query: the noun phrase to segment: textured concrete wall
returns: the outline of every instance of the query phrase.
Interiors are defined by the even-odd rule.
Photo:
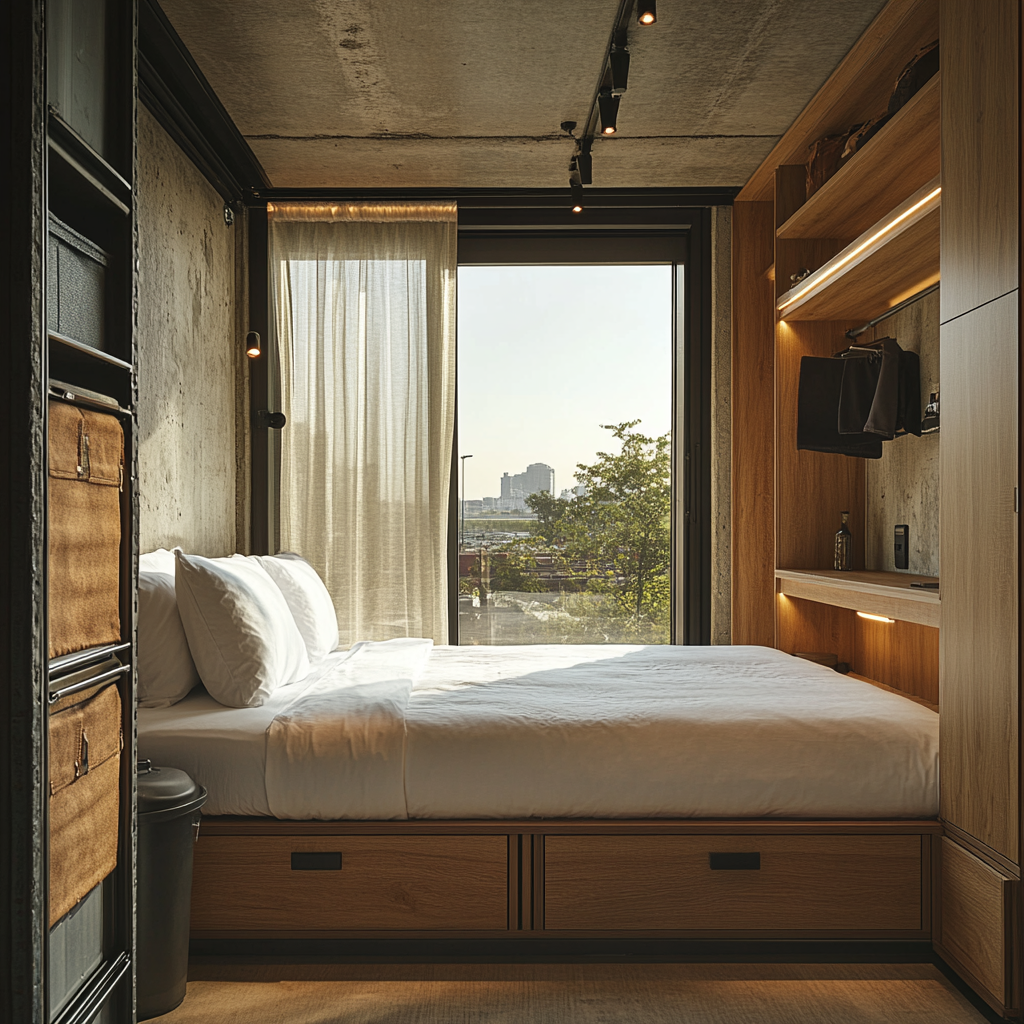
[[[217,556],[234,552],[236,542],[236,382],[241,354],[236,338],[236,232],[225,225],[222,199],[141,104],[138,119],[139,289],[139,413],[140,543],[142,551],[179,544],[188,551]]]
[[[711,406],[712,461],[711,466],[712,571],[711,590],[711,641],[715,644],[731,644],[731,213],[731,207],[717,207],[712,210],[712,323]]]
[[[894,571],[893,529],[896,524],[908,524],[910,532],[909,572],[939,576],[939,454],[940,432],[919,437],[906,436],[884,444],[882,459],[866,461],[866,535],[865,566],[869,569]],[[874,328],[875,338],[895,337],[903,349],[919,353],[921,370],[922,414],[930,391],[939,391],[939,295],[938,290]]]

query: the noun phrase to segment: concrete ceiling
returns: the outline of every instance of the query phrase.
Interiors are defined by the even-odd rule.
[[[619,0],[574,0],[561,6],[544,0],[252,0],[162,0],[167,15],[277,187],[559,187],[565,185],[573,143],[558,128],[565,119],[584,125],[602,68]],[[594,142],[594,185],[598,187],[741,186],[884,4],[884,0],[660,0],[657,26],[629,29],[631,65],[628,91],[621,101],[617,136]]]

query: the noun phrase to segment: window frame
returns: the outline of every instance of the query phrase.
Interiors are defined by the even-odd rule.
[[[566,209],[510,210],[471,209],[459,212],[458,265],[572,265],[671,264],[673,268],[672,397],[672,600],[670,644],[710,644],[711,634],[711,416],[711,217],[709,208],[629,209],[594,210],[582,224]],[[449,601],[449,643],[459,644],[458,575],[459,482],[458,473],[458,391],[449,506],[448,553]]]

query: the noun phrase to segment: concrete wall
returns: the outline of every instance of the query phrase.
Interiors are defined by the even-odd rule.
[[[711,643],[716,644],[731,644],[731,215],[732,207],[717,207],[712,210],[712,351],[711,374],[711,519],[712,523],[711,588]]]
[[[237,342],[236,307],[236,231],[225,225],[222,199],[141,104],[138,117],[139,295],[139,409],[140,551],[179,544],[188,551],[215,556],[236,550],[236,381],[241,372],[241,346]]]
[[[883,457],[879,460],[866,460],[866,510],[865,565],[868,569],[894,571],[893,529],[896,524],[908,524],[910,532],[909,573],[939,576],[939,432],[920,437],[904,436],[883,444]],[[939,391],[939,295],[937,291],[878,325],[873,331],[876,338],[894,336],[903,349],[919,353],[921,373],[922,416],[930,391]]]

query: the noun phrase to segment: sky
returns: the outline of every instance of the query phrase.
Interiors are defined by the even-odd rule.
[[[465,462],[465,498],[499,497],[502,472],[521,473],[529,463],[542,462],[554,467],[557,492],[574,484],[576,463],[591,463],[599,450],[617,450],[615,439],[598,425],[640,418],[642,432],[655,436],[671,429],[671,266],[492,266],[463,266],[458,269],[458,453],[474,456]]]

